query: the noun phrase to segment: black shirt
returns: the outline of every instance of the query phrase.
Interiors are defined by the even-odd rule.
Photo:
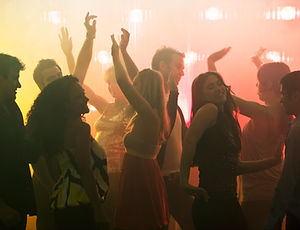
[[[238,158],[238,154],[240,150],[240,140],[236,130],[234,131],[224,127],[224,123],[226,123],[226,118],[223,113],[219,112],[217,121],[215,125],[207,129],[197,144],[195,157],[194,159],[194,163],[199,169],[200,182],[199,186],[206,189],[210,198],[219,200],[236,199],[236,179],[237,173],[236,173]]]
[[[21,213],[35,214],[35,205],[33,189],[31,177],[30,175],[29,164],[32,158],[32,152],[29,143],[25,141],[25,129],[22,114],[16,102],[6,103],[6,109],[4,109],[3,105],[0,105],[0,187],[0,199],[4,201],[9,206],[17,210]]]

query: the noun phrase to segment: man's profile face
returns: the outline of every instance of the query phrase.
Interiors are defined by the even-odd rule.
[[[13,101],[16,99],[17,89],[22,87],[19,81],[19,71],[15,70],[11,70],[7,76],[0,76],[0,90],[4,100],[9,101]]]
[[[178,85],[181,78],[184,74],[184,61],[182,56],[178,54],[173,54],[171,58],[170,64],[165,61],[161,61],[160,65],[159,66],[159,71],[163,76],[165,87],[166,91],[168,88],[167,84],[169,76],[173,77],[177,85]]]
[[[60,69],[56,66],[52,66],[54,67],[50,67],[45,69],[40,73],[43,75],[42,85],[43,83],[43,88],[47,86],[48,84],[57,79],[61,77],[62,77],[62,73]]]
[[[177,84],[178,85],[181,78],[184,74],[184,61],[182,56],[177,54],[173,54],[172,57],[171,61],[168,66],[168,77],[171,73],[174,78],[175,76],[175,80]]]

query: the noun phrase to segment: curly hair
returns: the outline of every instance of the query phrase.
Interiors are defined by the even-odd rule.
[[[38,145],[42,148],[44,153],[47,155],[51,155],[59,152],[63,150],[64,140],[64,135],[66,126],[67,118],[67,105],[69,101],[70,93],[75,84],[78,84],[78,79],[72,76],[66,76],[52,82],[45,87],[35,100],[27,116],[27,127],[30,138]]]

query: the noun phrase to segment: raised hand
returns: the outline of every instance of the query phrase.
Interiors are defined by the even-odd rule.
[[[119,46],[115,39],[114,35],[111,35],[112,45],[111,49],[111,53],[112,57],[119,57]]]
[[[121,37],[120,46],[121,51],[126,50],[129,42],[130,37],[130,33],[126,30],[127,29],[121,28],[122,33]]]
[[[139,71],[138,68],[130,56],[127,51],[127,47],[129,42],[130,37],[130,33],[126,30],[127,29],[121,28],[122,33],[121,37],[120,46],[120,50],[122,54],[124,62],[125,63],[128,74],[131,79],[135,79],[134,78]]]
[[[262,54],[266,51],[266,48],[261,48],[263,47],[259,48],[253,56],[251,56],[251,60],[255,65],[257,68],[258,70],[262,64],[263,64],[260,58],[261,58]]]
[[[96,34],[96,22],[95,18],[98,16],[93,15],[89,15],[89,12],[88,12],[85,18],[85,20],[84,24],[86,28],[87,32],[87,37],[92,38],[92,39],[95,38]],[[90,22],[92,19],[92,24],[90,24]]]
[[[231,47],[227,47],[225,48],[224,48],[216,52],[215,52],[208,57],[208,60],[212,62],[215,62],[221,59],[230,51]]]
[[[266,51],[266,48],[261,47],[256,51],[255,56],[260,57],[261,57],[264,52]]]
[[[65,55],[71,54],[72,52],[73,45],[72,44],[72,39],[69,35],[68,30],[66,27],[61,27],[61,34],[58,34],[60,41],[61,48],[63,51]]]
[[[179,81],[178,77],[178,73],[177,75],[174,71],[171,71],[168,77],[167,86],[168,84],[168,89],[171,91],[176,91],[178,90],[177,86]]]

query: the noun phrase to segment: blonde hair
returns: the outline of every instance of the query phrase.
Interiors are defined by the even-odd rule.
[[[134,87],[139,83],[138,90],[143,97],[147,100],[152,107],[157,110],[160,120],[160,137],[161,141],[165,141],[169,133],[169,119],[167,115],[165,99],[165,94],[164,90],[163,79],[160,72],[153,70],[149,69],[145,69],[138,73],[133,82]],[[134,119],[129,123],[134,123]]]

